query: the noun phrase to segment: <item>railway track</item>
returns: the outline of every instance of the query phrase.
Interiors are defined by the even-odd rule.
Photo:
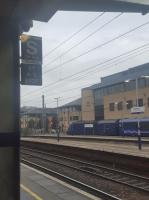
[[[134,174],[106,167],[103,166],[90,163],[74,159],[58,155],[37,150],[30,149],[29,151],[29,155],[31,151],[35,153],[36,154],[40,154],[40,155],[35,155],[39,158],[44,159],[50,162],[52,161],[53,162],[56,164],[57,164],[73,168],[74,169],[84,172],[107,179],[107,180],[111,180],[118,183],[126,185],[133,188],[147,192],[149,192],[149,178],[148,178]],[[55,159],[53,160],[50,159],[52,158],[49,158],[49,156],[53,158]],[[73,162],[73,166],[69,164]],[[58,161],[60,160],[63,160],[63,162]],[[64,164],[64,160],[66,161]],[[26,154],[28,155],[27,151]],[[41,155],[42,155],[42,157],[40,156]],[[48,159],[47,157],[48,155]]]
[[[88,185],[76,180],[64,175],[47,168],[33,162],[31,162],[25,159],[21,159],[21,163],[22,161],[23,163],[35,168],[43,172],[45,172],[45,173],[55,177],[68,183],[89,193],[98,197],[102,198],[104,200],[123,200],[107,193],[92,187]]]
[[[72,169],[78,172],[79,173],[85,173],[87,177],[88,175],[92,176],[92,179],[97,178],[97,177],[123,185],[145,193],[149,194],[149,178],[148,178],[134,174],[125,172],[119,170],[111,169],[110,168],[95,164],[78,160],[63,156],[38,150],[25,148],[22,148],[22,156],[23,160],[29,161],[33,163],[38,165],[42,163],[45,169],[46,163],[56,164],[54,165],[56,166],[60,166],[59,168],[65,167],[66,168]],[[91,193],[95,195],[97,189],[94,188],[96,190],[91,192]],[[99,194],[95,196],[101,197],[103,195],[96,193]],[[112,193],[111,197],[114,198]],[[64,180],[68,183],[69,181]],[[112,198],[107,198],[107,199],[111,199]],[[93,190],[93,187],[91,187],[92,189]],[[88,187],[90,187],[89,184]]]

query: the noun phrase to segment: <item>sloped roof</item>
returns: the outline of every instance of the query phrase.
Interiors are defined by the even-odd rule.
[[[65,104],[59,108],[66,107],[77,106],[81,106],[81,98],[77,99],[69,103]]]
[[[127,80],[132,80],[140,77],[145,75],[149,75],[149,63],[144,63],[146,64],[139,65],[135,67],[130,68],[127,70],[117,73],[101,78],[101,87],[105,87],[109,85],[115,84],[126,81]]]
[[[22,107],[21,110],[22,115],[23,113],[34,114],[41,114],[42,112],[42,108],[32,107]],[[56,108],[45,108],[45,112],[46,114],[55,115],[56,113]]]
[[[139,65],[135,67],[130,68],[127,70],[122,71],[114,74],[108,75],[110,76],[103,77],[101,78],[101,82],[93,85],[89,87],[85,88],[83,88],[83,90],[90,89],[92,90],[111,85],[123,82],[126,80],[132,80],[140,77],[145,75],[149,75],[149,63],[144,63],[146,64]]]

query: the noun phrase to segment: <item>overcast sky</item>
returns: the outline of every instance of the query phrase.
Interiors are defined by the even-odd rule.
[[[112,58],[135,49],[149,43],[149,19],[149,15],[135,14],[106,13],[92,12],[65,12],[59,11],[50,19],[48,23],[34,22],[34,26],[27,34],[38,36],[42,36],[43,46],[43,86],[21,86],[21,106],[36,106],[41,107],[41,97],[43,93],[45,96],[45,102],[47,107],[56,107],[55,97],[60,97],[59,105],[62,105],[80,97],[81,95],[81,88],[100,82],[100,78],[144,63],[149,62],[149,45],[147,45],[122,57],[116,58],[113,60],[108,62],[104,62]],[[147,24],[123,36],[119,37],[118,36],[129,31],[138,26],[147,23]],[[105,25],[107,22],[111,22],[109,24]],[[110,41],[117,37],[114,41]]]

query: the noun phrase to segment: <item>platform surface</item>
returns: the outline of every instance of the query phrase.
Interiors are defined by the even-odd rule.
[[[62,140],[61,137],[59,143],[56,138],[23,138],[20,140],[29,141],[39,142],[46,143],[60,145],[77,147],[89,149],[98,150],[108,152],[120,153],[121,154],[137,156],[149,158],[149,145],[147,144],[143,144],[142,142],[142,150],[139,150],[138,147],[137,140],[135,144],[127,143],[119,143],[118,141],[112,142],[111,143],[104,141],[106,142],[94,141],[76,141],[72,139],[73,140],[66,140],[63,138]]]
[[[87,193],[70,185],[59,180],[55,178],[45,174],[39,171],[29,167],[23,164],[21,164],[21,200],[101,200],[101,199]]]
[[[73,140],[77,139],[84,140],[88,139],[92,141],[95,140],[100,141],[104,140],[107,141],[111,140],[116,141],[125,141],[123,142],[132,141],[136,141],[137,139],[137,137],[127,136],[103,136],[99,135],[101,136],[93,135],[72,135],[60,134],[60,138],[65,139],[75,139]],[[57,138],[57,134],[32,134],[28,137],[32,138],[32,137],[36,138],[40,137],[41,138]],[[149,143],[149,137],[141,137],[143,139],[141,140]]]

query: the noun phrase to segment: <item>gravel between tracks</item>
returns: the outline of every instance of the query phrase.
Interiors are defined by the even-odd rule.
[[[43,161],[33,157],[34,156],[23,156],[23,158],[28,159],[31,161],[36,163],[55,171],[65,175],[82,182],[87,184],[91,186],[106,192],[118,197],[124,200],[148,200],[148,194],[144,192],[138,191],[129,187],[122,185],[121,184],[112,182],[113,181],[106,180],[102,178],[97,177],[81,172],[76,171],[78,170],[71,169],[67,167],[60,166],[57,164],[52,163],[52,161],[50,162]]]

